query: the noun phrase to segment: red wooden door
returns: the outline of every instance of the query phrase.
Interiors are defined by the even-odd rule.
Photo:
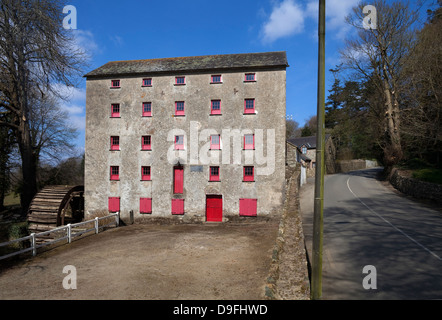
[[[183,170],[184,172],[183,167],[174,167],[174,193],[183,193]]]
[[[206,198],[206,221],[215,221],[219,222],[222,221],[222,196],[220,195],[207,195]]]

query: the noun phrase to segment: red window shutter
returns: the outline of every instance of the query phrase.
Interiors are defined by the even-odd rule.
[[[211,103],[211,114],[221,114],[221,100],[212,100]]]
[[[151,179],[151,167],[149,166],[142,166],[141,171],[141,175],[142,179],[140,180],[146,181],[150,181]]]
[[[111,136],[111,150],[120,150],[119,145],[119,136]]]
[[[254,149],[254,143],[255,141],[254,134],[248,134],[244,135],[244,149],[249,150]]]
[[[221,83],[222,81],[222,76],[220,75],[211,75],[211,83]]]
[[[184,214],[184,199],[172,199],[172,214],[176,215],[183,214]]]
[[[174,143],[175,150],[184,150],[184,136],[182,135],[179,135],[175,136],[175,145]]]
[[[183,193],[183,171],[184,171],[182,167],[174,167],[174,193]]]
[[[151,136],[142,136],[142,150],[151,150]]]
[[[111,117],[120,117],[120,105],[118,104],[111,104]]]
[[[241,200],[240,198],[240,210],[239,212],[240,216],[257,216],[257,199],[246,199],[242,198]]]
[[[250,113],[254,114],[255,112],[255,99],[245,99],[244,102],[244,113]]]
[[[111,166],[110,169],[110,180],[119,180],[119,166]]]
[[[217,166],[212,166],[209,168],[210,172],[209,177],[209,181],[220,181],[219,178],[220,178],[219,171],[219,167]]]
[[[178,76],[176,77],[175,78],[175,85],[184,85],[186,84],[185,80],[185,76]]]
[[[219,150],[221,145],[221,140],[220,135],[211,135],[210,138],[210,149],[213,150]]]
[[[108,204],[109,212],[119,212],[120,210],[120,198],[118,197],[109,197],[108,200]]]
[[[176,101],[175,104],[175,115],[180,116],[186,115],[185,114],[185,102],[183,101]]]
[[[152,198],[140,198],[140,213],[152,213]]]
[[[256,80],[255,75],[255,73],[246,73],[245,76],[245,80],[243,81],[254,81]]]
[[[152,114],[152,106],[151,102],[143,102],[142,107],[142,116],[145,117],[150,117]]]
[[[142,86],[150,86],[148,87],[152,86],[152,78],[145,78],[144,80],[143,78]]]
[[[252,166],[244,166],[243,171],[243,181],[254,181],[254,167]]]

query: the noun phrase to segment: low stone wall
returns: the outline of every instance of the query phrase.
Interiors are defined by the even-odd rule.
[[[300,215],[299,202],[300,170],[295,170],[287,181],[286,200],[280,222],[278,235],[276,241],[272,256],[272,261],[265,289],[265,293],[266,299],[273,300],[310,300],[310,285],[308,273],[308,268],[307,255],[305,247],[304,236],[302,225],[302,220]]]
[[[357,159],[355,160],[342,160],[336,161],[336,172],[339,173],[343,173],[351,171],[365,169],[366,167],[366,161],[364,160]]]
[[[405,172],[398,169],[394,167],[388,177],[390,182],[396,189],[405,194],[420,199],[425,199],[432,200],[438,203],[442,204],[442,185],[427,182],[418,180],[408,176],[406,176]]]

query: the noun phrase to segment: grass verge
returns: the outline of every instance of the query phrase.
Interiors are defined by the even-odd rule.
[[[416,179],[424,181],[433,183],[442,184],[442,169],[430,168],[425,168],[421,169],[416,169],[412,171],[412,177]]]

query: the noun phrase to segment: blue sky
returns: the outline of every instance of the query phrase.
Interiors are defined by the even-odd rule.
[[[309,117],[316,114],[317,102],[317,57],[318,45],[317,30],[318,0],[225,0],[221,1],[195,0],[182,1],[170,0],[165,1],[137,0],[116,1],[112,0],[72,0],[66,3],[75,6],[77,13],[77,29],[69,31],[74,33],[77,44],[90,53],[88,72],[110,61],[220,54],[277,51],[286,51],[290,67],[287,70],[287,113],[302,126]],[[351,31],[343,19],[359,1],[355,0],[327,0],[326,55],[326,91],[334,80],[328,70],[339,63],[339,51],[343,46],[343,40]],[[70,100],[63,103],[63,107],[70,113],[73,125],[77,127],[80,133],[76,143],[81,153],[84,147],[85,103],[85,79],[79,79],[78,88],[70,91]]]

